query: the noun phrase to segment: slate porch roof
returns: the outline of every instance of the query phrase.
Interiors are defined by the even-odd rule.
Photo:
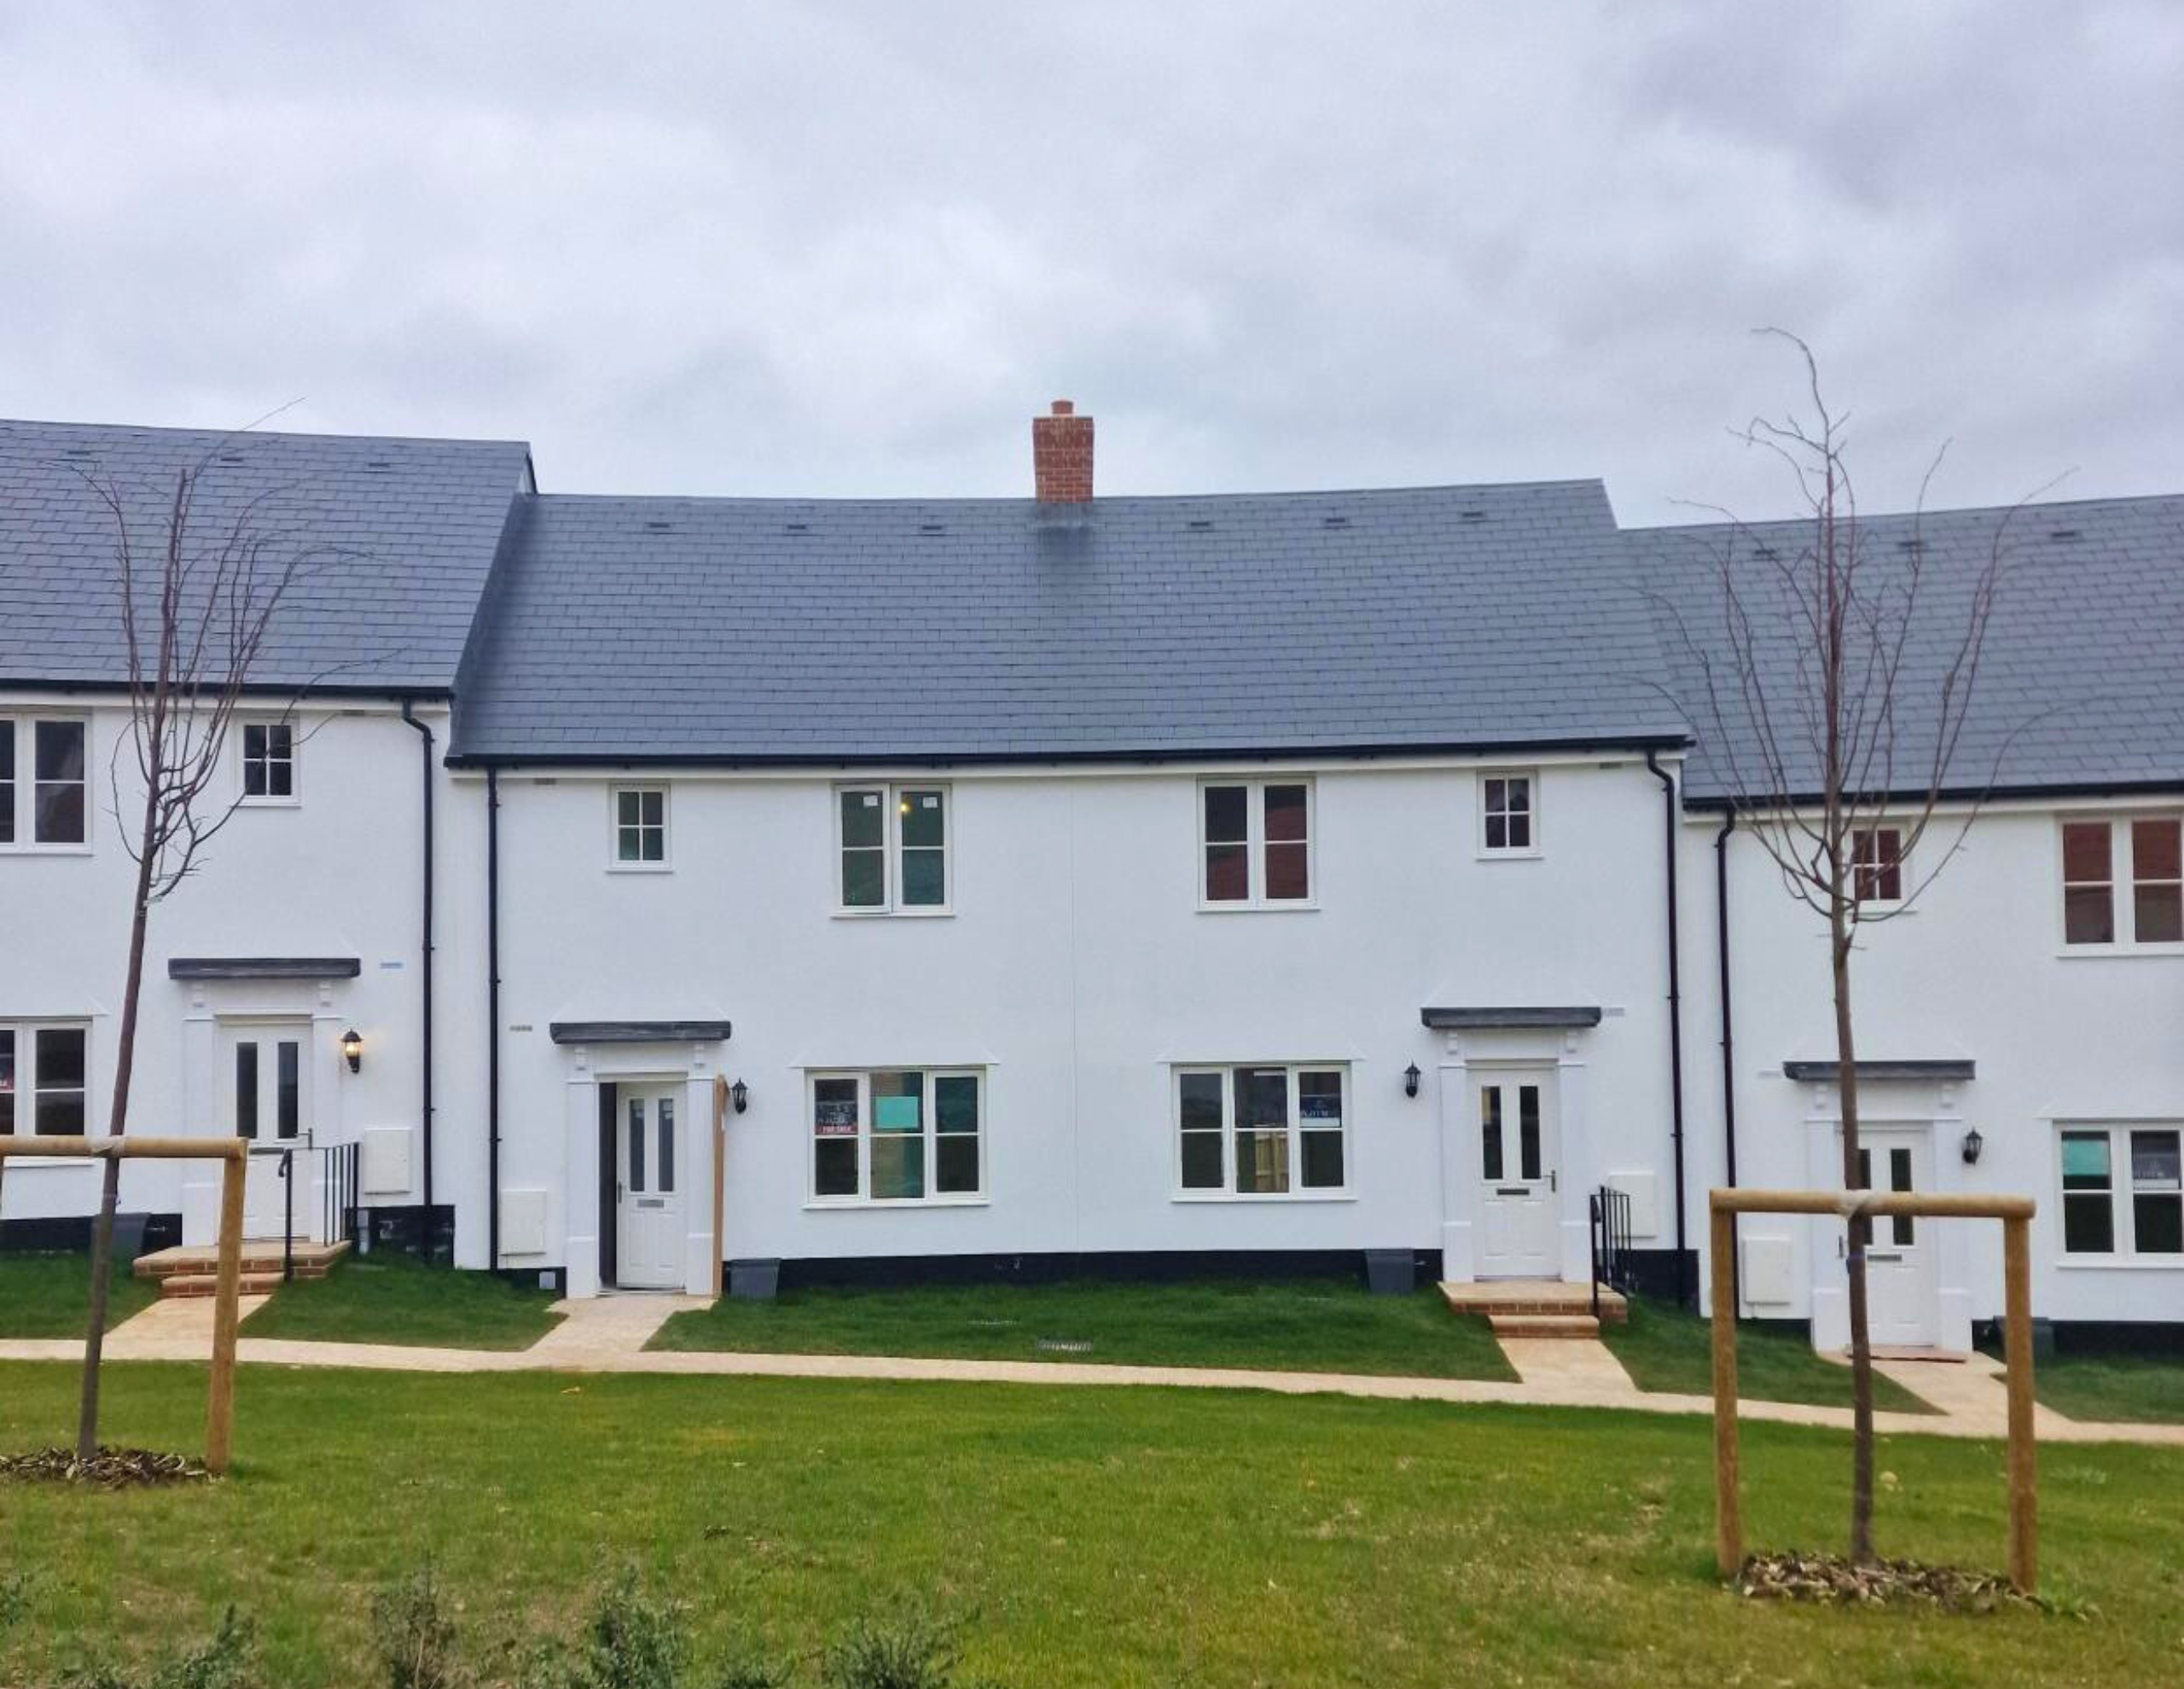
[[[540,496],[526,498],[461,691],[453,750],[461,761],[803,763],[1128,757],[1232,753],[1682,743],[1688,728],[1670,697],[1645,604],[1620,584],[1626,561],[1601,485],[1583,481],[1373,491],[1101,499],[1071,512],[1025,500],[806,501]]]
[[[377,692],[450,690],[514,499],[528,475],[528,449],[522,442],[406,439],[0,421],[0,685],[112,685],[125,679],[114,525],[86,477],[115,486],[127,511],[132,549],[155,566],[178,470],[205,461],[190,536],[205,543],[257,499],[253,531],[276,539],[272,555],[302,544],[330,554],[286,597],[253,677],[268,688],[321,683],[332,689]]]

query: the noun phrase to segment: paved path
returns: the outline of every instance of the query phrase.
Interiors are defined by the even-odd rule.
[[[450,1373],[538,1371],[908,1381],[968,1381],[1057,1386],[1140,1385],[1339,1395],[1359,1398],[1599,1408],[1670,1414],[1711,1414],[1708,1396],[1640,1392],[1603,1344],[1564,1339],[1505,1341],[1519,1382],[1212,1368],[851,1355],[652,1351],[642,1346],[672,1312],[706,1305],[703,1298],[671,1296],[619,1296],[555,1303],[563,1323],[526,1351],[492,1351],[241,1338],[238,1359],[250,1364]],[[1885,1361],[1879,1368],[1942,1411],[1933,1415],[1877,1413],[1880,1432],[1999,1440],[2003,1434],[2002,1389],[1992,1362],[1980,1357],[1959,1367]],[[114,1361],[201,1361],[209,1355],[213,1305],[206,1298],[159,1303],[109,1332],[104,1353]],[[2047,1442],[2134,1442],[2184,1448],[2184,1426],[2077,1423],[2042,1408],[2037,1435]],[[1743,1402],[1743,1419],[1848,1429],[1849,1410],[1808,1404]],[[0,1340],[0,1360],[77,1360],[82,1349],[77,1339]],[[264,1299],[244,1298],[246,1315]]]

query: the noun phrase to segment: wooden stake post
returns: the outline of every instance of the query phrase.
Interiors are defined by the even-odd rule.
[[[1712,1376],[1714,1402],[1717,1567],[1724,1577],[1735,1576],[1743,1564],[1739,1482],[1735,1301],[1732,1264],[1737,1215],[1744,1213],[1993,1219],[2003,1224],[2005,1262],[2005,1357],[2007,1368],[2009,1577],[2018,1591],[2032,1593],[2036,1581],[2036,1487],[2031,1337],[2030,1223],[2036,1209],[2032,1199],[1917,1193],[1829,1192],[1716,1189],[1710,1192]]]
[[[214,1338],[208,1393],[204,1464],[216,1476],[228,1470],[232,1441],[233,1386],[239,1317],[241,1241],[247,1145],[243,1140],[121,1136],[95,1138],[73,1137],[0,1138],[0,1161],[9,1158],[164,1158],[218,1159],[223,1162]]]

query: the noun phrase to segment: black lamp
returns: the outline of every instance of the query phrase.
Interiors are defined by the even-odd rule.
[[[1415,1098],[1418,1094],[1421,1075],[1420,1069],[1414,1061],[1406,1069],[1403,1076],[1406,1097]]]
[[[1962,1159],[1966,1164],[1975,1164],[1978,1162],[1984,1146],[1984,1137],[1975,1126],[1965,1133],[1961,1146]]]
[[[351,1074],[359,1072],[363,1041],[360,1034],[352,1027],[342,1033],[340,1041],[340,1048]]]
[[[745,1082],[739,1078],[730,1088],[730,1098],[734,1111],[740,1115],[746,1111],[748,1101],[748,1089]]]

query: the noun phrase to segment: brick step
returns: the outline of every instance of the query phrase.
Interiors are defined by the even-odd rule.
[[[217,1274],[177,1274],[166,1276],[160,1280],[160,1293],[163,1297],[203,1297],[216,1295],[218,1282]],[[278,1269],[270,1272],[242,1274],[239,1282],[241,1295],[269,1294],[279,1288],[283,1281]],[[305,1276],[299,1269],[298,1278]]]
[[[1487,1316],[1490,1330],[1496,1337],[1576,1339],[1597,1338],[1601,1322],[1589,1315],[1552,1314],[1490,1314]]]
[[[218,1271],[218,1249],[207,1245],[164,1249],[136,1258],[133,1268],[135,1277],[159,1280],[181,1275],[208,1274]],[[322,1276],[326,1268],[350,1251],[346,1240],[332,1244],[299,1240],[294,1246],[293,1257],[298,1276]],[[245,1273],[281,1272],[285,1257],[281,1242],[261,1240],[245,1242],[240,1253],[241,1266]]]

